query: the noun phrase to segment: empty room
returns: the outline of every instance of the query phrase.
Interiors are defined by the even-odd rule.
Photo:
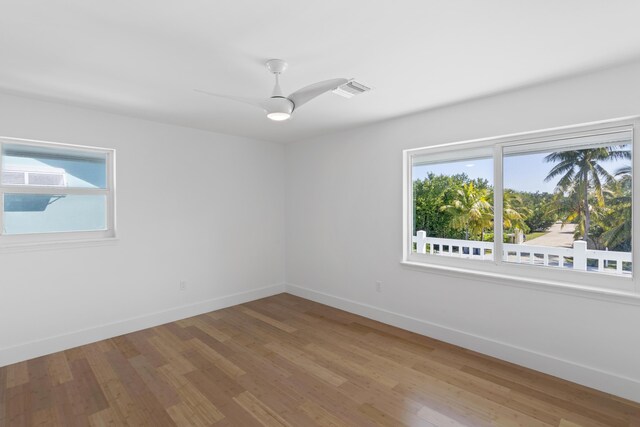
[[[45,426],[391,426],[640,427],[640,273],[640,173],[640,38],[638,1],[462,0],[337,1],[0,0],[0,427]]]

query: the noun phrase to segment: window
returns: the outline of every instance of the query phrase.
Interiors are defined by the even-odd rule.
[[[413,157],[412,164],[413,208],[413,250],[417,253],[425,253],[483,260],[491,260],[494,248],[493,239],[493,161],[491,149],[480,149],[473,152],[444,153],[440,155],[417,155]]]
[[[405,230],[404,259],[405,263],[491,274],[507,275],[537,281],[630,291],[637,291],[633,280],[637,241],[633,231],[637,225],[633,215],[634,193],[634,130],[638,124],[637,119],[625,119],[510,136],[405,150]]]
[[[15,244],[108,238],[115,236],[114,157],[114,150],[74,146],[63,144],[0,138],[0,244],[7,246]]]

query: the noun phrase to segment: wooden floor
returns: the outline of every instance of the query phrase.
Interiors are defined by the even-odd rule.
[[[283,293],[276,296],[0,368],[0,426],[54,425],[67,426],[101,425],[196,426],[434,426],[640,426],[640,405],[498,360]]]

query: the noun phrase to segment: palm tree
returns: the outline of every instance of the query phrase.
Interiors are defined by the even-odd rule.
[[[620,178],[612,184],[608,204],[610,207],[605,219],[606,223],[606,230],[601,236],[606,246],[610,248],[622,247],[621,250],[627,250],[631,243],[632,205],[632,195],[631,197],[632,183],[631,166],[624,166],[616,171],[615,176]]]
[[[583,193],[580,185],[572,188],[565,193],[561,192],[557,192],[554,194],[553,203],[556,213],[559,214],[562,221],[562,227],[568,223],[576,223],[576,228],[574,234],[574,240],[578,240],[585,235],[585,218],[584,205],[582,195]]]
[[[631,159],[631,154],[627,146],[606,146],[579,150],[555,152],[551,153],[545,157],[545,161],[557,163],[550,171],[545,179],[547,181],[560,177],[556,187],[556,192],[571,192],[579,194],[581,206],[579,210],[583,215],[583,224],[579,224],[583,239],[593,244],[589,236],[589,231],[591,223],[591,210],[589,204],[589,198],[591,191],[597,206],[604,206],[603,184],[612,181],[613,177],[607,170],[602,167],[601,163],[605,161]]]
[[[510,189],[505,189],[503,195],[503,226],[505,230],[512,229],[517,229],[523,232],[528,232],[528,227],[525,221],[532,211],[524,205],[521,195]]]
[[[451,214],[451,227],[465,232],[465,240],[468,240],[470,233],[474,235],[480,234],[483,239],[484,230],[491,227],[493,216],[491,204],[488,201],[488,189],[475,186],[473,182],[469,182],[455,191],[454,199],[450,205],[441,206],[440,210],[445,211]]]

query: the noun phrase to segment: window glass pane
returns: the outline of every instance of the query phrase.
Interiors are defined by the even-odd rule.
[[[512,153],[504,156],[504,219],[503,226],[505,241],[503,259],[508,262],[529,264],[546,267],[626,275],[630,275],[632,268],[631,244],[632,240],[632,177],[631,140],[612,135],[595,143],[590,139],[576,138],[570,147],[563,144],[560,148],[532,150],[530,146],[526,152]]]
[[[29,194],[4,194],[4,234],[22,234],[106,230],[106,195],[51,195]]]
[[[62,186],[77,188],[106,188],[107,177],[106,168],[106,154],[55,148],[41,147],[16,144],[3,144],[2,157],[2,184],[11,185]]]
[[[431,163],[425,162],[425,156],[413,158],[412,167],[413,193],[413,252],[445,256],[491,260],[493,256],[493,160],[490,156],[461,159]]]

